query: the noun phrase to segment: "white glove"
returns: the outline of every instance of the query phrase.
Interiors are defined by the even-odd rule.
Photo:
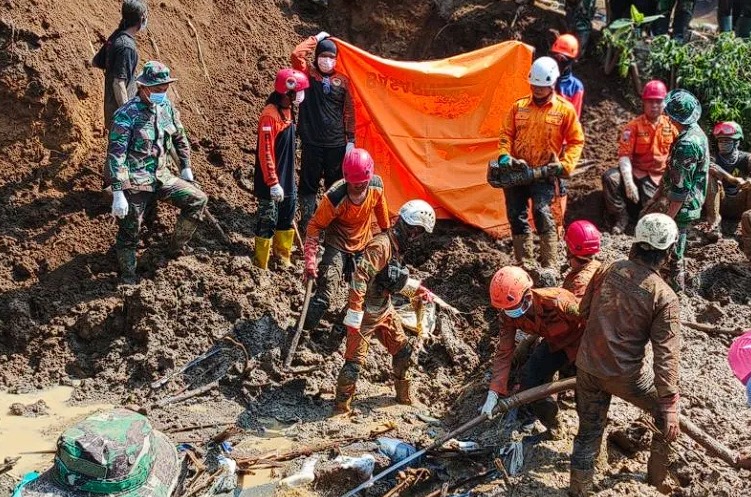
[[[272,200],[276,202],[282,202],[284,199],[284,191],[280,184],[278,183],[270,187],[270,195]]]
[[[127,200],[123,191],[113,191],[112,215],[117,218],[124,218],[128,215],[129,206]]]
[[[193,182],[195,180],[194,179],[191,168],[187,167],[182,169],[180,175],[182,179],[189,182]]]
[[[486,400],[484,404],[481,409],[481,414],[486,415],[490,417],[492,414],[493,410],[497,404],[499,396],[497,392],[490,390],[489,389]]]
[[[357,311],[352,309],[348,309],[343,322],[344,325],[358,330],[361,328],[362,321],[364,316],[364,311]]]
[[[631,161],[629,157],[624,156],[619,159],[619,168],[622,178],[626,195],[626,196],[632,203],[639,203],[639,192],[633,178]]]
[[[330,34],[324,31],[320,31],[315,37],[316,41],[319,42],[331,36],[330,35]]]
[[[351,150],[355,148],[355,146],[354,142],[348,142],[346,145],[345,153],[347,153],[351,151]]]

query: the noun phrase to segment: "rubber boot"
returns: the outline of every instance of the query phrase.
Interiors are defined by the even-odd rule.
[[[197,223],[195,220],[180,216],[177,221],[169,248],[169,253],[172,257],[176,257],[184,253],[187,242],[191,239],[197,228]]]
[[[413,401],[411,397],[410,389],[411,385],[411,380],[405,379],[401,380],[396,378],[394,381],[395,382],[396,398],[397,403],[405,405],[412,405]]]
[[[680,42],[684,42],[689,41],[689,26],[692,19],[692,13],[677,9],[676,10],[673,25],[673,38]]]
[[[288,268],[293,266],[291,259],[291,252],[295,234],[294,229],[287,230],[278,230],[274,233],[273,240],[273,253],[278,258],[280,263],[283,268]]]
[[[751,33],[751,18],[746,17],[742,15],[737,21],[735,29],[736,36],[742,38],[748,38]]]
[[[725,32],[729,32],[733,30],[732,23],[732,16],[723,16],[718,18],[718,26],[721,33]]]
[[[624,209],[615,216],[613,224],[611,229],[611,233],[616,235],[624,233],[628,225],[629,219],[627,211]]]
[[[255,237],[255,248],[253,261],[256,266],[264,270],[268,269],[268,264],[270,255],[272,238]]]
[[[594,470],[580,470],[572,468],[570,471],[570,483],[568,493],[569,497],[588,497],[594,495],[593,488]]]
[[[354,396],[356,388],[356,384],[361,370],[361,365],[346,360],[339,373],[337,380],[334,409],[333,410],[334,415],[349,413],[351,410],[351,402]]]
[[[557,416],[558,410],[556,401],[552,399],[546,399],[532,404],[532,408],[534,413],[540,421],[542,425],[546,427],[545,438],[549,440],[562,440],[566,435],[564,427],[561,424]]]
[[[120,269],[120,279],[121,283],[128,285],[136,284],[137,282],[136,270],[137,264],[136,250],[132,249],[117,249],[117,256],[118,262]]]
[[[315,295],[311,300],[303,327],[306,330],[313,330],[318,326],[324,314],[328,309],[329,302]]]
[[[334,415],[339,415],[346,414],[352,411],[351,406],[352,397],[344,397],[340,398],[338,394],[334,402],[333,412]]]
[[[514,235],[512,239],[513,249],[517,264],[521,266],[531,267],[534,266],[534,244],[533,235],[529,233],[530,234]]]
[[[669,446],[663,441],[653,438],[650,450],[650,455],[647,467],[647,483],[657,488],[657,490],[664,494],[670,494],[671,490],[670,486],[665,483],[665,479],[668,475],[669,459]]]
[[[559,241],[557,232],[554,230],[548,233],[544,233],[540,235],[540,263],[543,268],[551,268],[556,271],[560,270],[558,259]]]

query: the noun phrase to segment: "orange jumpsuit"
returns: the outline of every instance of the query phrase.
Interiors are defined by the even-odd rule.
[[[582,298],[590,281],[597,270],[602,264],[598,261],[593,259],[587,263],[575,269],[571,269],[564,279],[562,286],[565,289],[569,291],[578,299]]]

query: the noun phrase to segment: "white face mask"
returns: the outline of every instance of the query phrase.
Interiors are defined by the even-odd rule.
[[[299,105],[304,101],[305,96],[305,92],[303,91],[297,91],[295,95],[294,102],[294,104]]]
[[[324,73],[329,73],[333,70],[336,65],[336,59],[329,58],[325,57],[318,57],[317,62],[319,69]]]

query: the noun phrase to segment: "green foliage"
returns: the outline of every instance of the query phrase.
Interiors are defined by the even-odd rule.
[[[675,71],[675,86],[692,92],[702,104],[702,122],[707,130],[717,121],[733,120],[739,123],[745,129],[751,128],[751,41],[738,38],[731,32],[722,34],[715,40],[704,40],[682,44],[663,36],[656,37],[652,42],[646,64],[646,74],[670,83],[671,71]]]
[[[628,73],[630,65],[636,61],[635,49],[642,40],[642,33],[645,26],[663,17],[662,15],[650,16],[646,16],[642,13],[633,5],[631,5],[631,18],[615,19],[603,32],[604,43],[614,49],[618,55],[618,69],[620,76],[625,78]]]

